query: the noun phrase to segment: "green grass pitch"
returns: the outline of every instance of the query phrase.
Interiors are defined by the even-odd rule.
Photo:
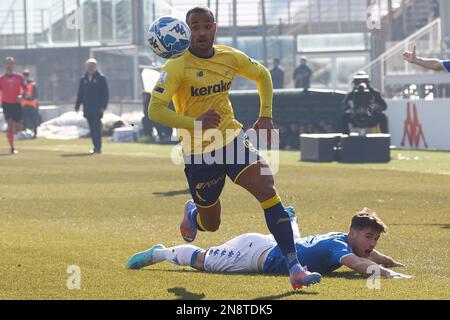
[[[97,156],[77,156],[90,148],[88,139],[65,141],[36,140],[18,142],[19,156],[7,156],[6,137],[2,134],[0,156],[0,299],[450,299],[450,152],[392,151],[393,160],[388,164],[347,165],[334,163],[320,164],[299,162],[299,152],[280,152],[281,167],[275,178],[278,191],[285,204],[296,206],[302,235],[347,230],[352,213],[365,206],[373,208],[388,225],[390,232],[379,241],[378,249],[407,265],[397,271],[415,275],[413,280],[382,280],[380,289],[368,289],[366,276],[356,274],[344,267],[324,277],[321,284],[295,293],[291,290],[287,276],[207,274],[163,263],[138,271],[125,270],[124,264],[132,254],[160,242],[168,246],[183,244],[178,228],[185,203],[189,196],[182,166],[172,164],[169,157],[172,147],[140,144],[115,144],[105,141],[104,154]],[[223,211],[221,228],[215,233],[201,233],[194,244],[205,248],[216,245],[244,232],[268,233],[260,205],[245,191],[228,180],[221,198]],[[82,273],[80,290],[69,290],[65,284],[71,275],[66,271],[69,265],[77,265]]]

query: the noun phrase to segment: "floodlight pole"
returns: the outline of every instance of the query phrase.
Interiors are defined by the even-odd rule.
[[[82,35],[81,33],[81,29],[83,26],[83,12],[81,7],[80,6],[80,0],[76,0],[76,10],[74,14],[78,14],[79,22],[78,20],[79,25],[77,29],[76,28],[77,35],[77,39],[78,47],[81,48],[81,39]]]
[[[155,21],[156,19],[156,4],[154,0],[152,3],[152,21]]]
[[[131,15],[133,19],[132,24],[132,44],[136,45],[138,46],[143,44],[144,43],[143,28],[144,23],[143,22],[143,3],[141,0],[131,1]]]
[[[392,4],[392,0],[388,0],[388,27],[387,25],[388,31],[388,40],[391,41],[393,40],[393,13]]]
[[[24,33],[25,49],[28,49],[28,28],[27,11],[27,0],[23,0],[24,25]]]
[[[236,48],[237,46],[237,0],[233,0],[232,7],[232,39],[233,47]]]
[[[103,45],[102,34],[102,14],[101,9],[102,11],[102,5],[101,1],[97,1],[97,35],[100,45]]]
[[[218,25],[219,9],[219,0],[216,0],[215,3],[215,16],[216,22]]]
[[[450,1],[446,1],[440,0],[442,1],[439,1],[440,8],[439,9],[441,19],[442,27],[442,46],[445,51],[450,52],[450,20],[449,22],[450,16]]]
[[[261,0],[261,4],[262,24],[262,28],[263,52],[263,62],[266,67],[267,65],[267,32],[267,28],[265,10],[265,0]]]

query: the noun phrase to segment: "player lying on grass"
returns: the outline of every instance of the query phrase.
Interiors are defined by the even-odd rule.
[[[399,273],[387,268],[405,266],[390,257],[386,256],[375,250],[376,246],[381,234],[387,231],[386,226],[376,213],[365,207],[353,216],[348,233],[334,232],[301,238],[297,224],[295,210],[291,207],[287,207],[294,233],[298,257],[302,265],[306,265],[309,271],[324,274],[332,272],[344,265],[357,272],[364,274],[373,273],[371,266],[379,266],[381,276],[388,278],[403,279],[413,278],[412,276]],[[184,245],[166,248],[162,244],[158,244],[143,252],[137,253],[131,257],[127,263],[127,269],[139,269],[160,262],[165,261],[181,266],[188,266],[201,271],[221,273],[253,273],[276,274],[288,274],[288,269],[284,258],[272,235],[266,235],[255,233],[248,233],[239,236],[217,247],[212,247],[207,250],[191,245]],[[193,206],[192,202],[187,202],[186,207]]]

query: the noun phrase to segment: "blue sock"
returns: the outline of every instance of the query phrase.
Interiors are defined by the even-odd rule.
[[[198,223],[197,218],[198,214],[198,210],[197,207],[193,207],[188,213],[188,218],[191,223],[200,231],[205,231]]]
[[[300,267],[301,272],[302,268],[298,260],[294,239],[292,227],[289,216],[281,202],[279,196],[275,196],[275,197],[266,201],[262,205],[264,210],[267,226],[277,242],[278,245],[286,260],[289,270],[296,266]],[[277,203],[271,206],[269,206],[274,203]]]

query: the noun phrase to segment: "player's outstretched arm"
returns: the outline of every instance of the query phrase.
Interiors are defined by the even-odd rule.
[[[273,90],[273,86],[271,76],[269,70],[263,66],[259,64],[259,71],[260,69],[259,77],[255,79],[258,91],[260,98],[260,109],[259,118],[272,118],[272,110]]]
[[[239,50],[235,50],[235,55],[237,62],[238,74],[247,79],[255,81],[260,98],[260,109],[259,118],[272,118],[272,110],[273,90],[273,86],[270,71],[265,67],[258,62],[250,58],[245,54]]]
[[[238,73],[246,79],[255,80],[260,99],[260,110],[258,120],[253,124],[252,128],[256,130],[268,130],[267,142],[268,146],[272,145],[271,136],[270,132],[275,129],[272,119],[272,111],[273,89],[272,79],[268,69],[256,61],[250,58],[240,51],[236,50],[236,57],[238,61]]]
[[[359,273],[364,274],[373,274],[373,266],[377,267],[380,271],[380,275],[386,278],[395,279],[408,279],[413,278],[413,276],[399,273],[381,266],[373,261],[363,258],[357,256],[353,254],[350,254],[342,258],[342,264]]]
[[[395,267],[404,267],[405,265],[400,262],[397,261],[392,258],[381,253],[376,250],[373,250],[370,255],[369,259],[376,263],[388,268]]]
[[[168,103],[161,100],[152,96],[149,105],[148,110],[149,118],[154,121],[166,126],[174,128],[187,129],[193,129],[195,120],[194,118],[184,116],[176,114],[176,113],[168,108]]]
[[[161,71],[160,77],[151,94],[151,97],[148,108],[148,114],[150,119],[163,125],[174,128],[192,130],[195,128],[195,122],[199,120],[202,124],[202,129],[209,129],[217,127],[220,122],[220,117],[218,113],[212,110],[210,110],[201,115],[196,120],[195,118],[179,114],[168,108],[168,106],[174,95],[179,90],[184,78],[184,59],[179,59],[169,60],[163,67]]]
[[[150,119],[163,125],[174,128],[191,130],[194,129],[195,121],[198,121],[202,123],[202,129],[204,130],[218,127],[220,123],[220,115],[215,111],[211,109],[202,114],[196,119],[191,117],[180,115],[168,108],[168,104],[160,99],[152,97],[149,104],[148,114]]]
[[[412,52],[408,51],[404,52],[403,55],[404,60],[410,63],[418,65],[424,67],[424,68],[433,70],[438,71],[445,71],[443,64],[443,61],[442,61],[438,59],[427,59],[420,57],[419,58],[416,54],[416,45],[414,45],[413,50]]]

